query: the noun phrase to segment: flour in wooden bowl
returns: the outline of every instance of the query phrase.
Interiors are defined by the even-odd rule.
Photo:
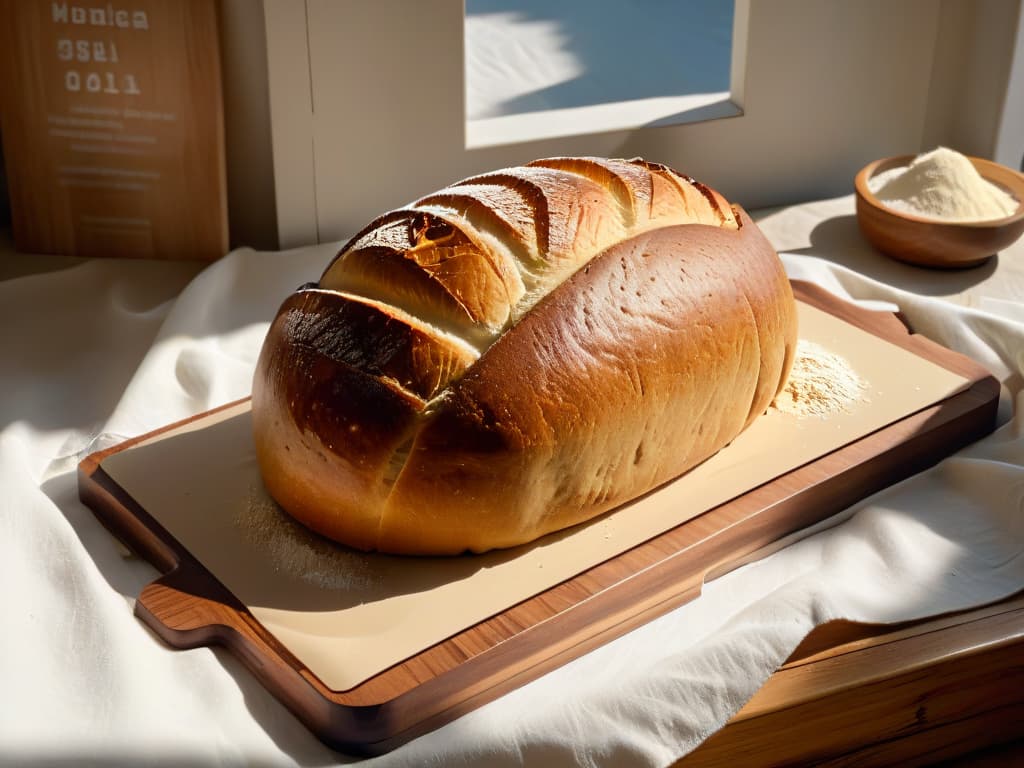
[[[939,148],[919,155],[907,166],[889,169],[873,176],[868,182],[870,191],[885,205],[897,211],[948,222],[981,222],[999,219],[1012,215],[1020,205],[1015,197],[982,176],[966,155],[944,147]]]
[[[862,380],[844,358],[831,352],[817,343],[799,340],[793,365],[786,384],[771,406],[784,413],[800,417],[815,416],[823,417],[833,414],[847,411],[856,403],[865,401],[866,382]]]

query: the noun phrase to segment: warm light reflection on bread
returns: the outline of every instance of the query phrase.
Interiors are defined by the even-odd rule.
[[[378,218],[343,247],[318,283],[287,298],[267,336],[254,378],[253,413],[257,453],[267,490],[291,515],[328,537],[357,548],[416,554],[448,554],[513,546],[598,515],[677,476],[723,447],[767,407],[784,382],[796,341],[796,313],[788,281],[774,251],[753,222],[716,192],[663,166],[638,160],[554,158],[474,177]]]

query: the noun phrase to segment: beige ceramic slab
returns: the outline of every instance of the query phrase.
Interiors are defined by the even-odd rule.
[[[725,449],[683,477],[632,504],[591,523],[514,550],[453,558],[407,558],[358,553],[334,546],[287,525],[262,489],[252,446],[248,405],[225,411],[216,423],[204,420],[201,429],[182,429],[107,457],[101,467],[239,599],[276,639],[332,690],[345,691],[430,646],[556,584],[785,473],[965,389],[967,380],[910,352],[806,304],[799,303],[801,336],[844,357],[867,384],[866,396],[846,411],[823,417],[795,417],[772,409]],[[274,543],[253,527],[254,521],[288,539]]]

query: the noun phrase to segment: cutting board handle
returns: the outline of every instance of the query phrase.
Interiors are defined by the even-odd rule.
[[[236,616],[243,609],[225,589],[210,577],[180,564],[173,570],[144,587],[136,601],[135,612],[169,644],[180,647],[197,647],[214,643],[233,644],[238,638],[231,635],[245,636],[244,626],[240,626]],[[254,636],[251,640],[259,642]]]

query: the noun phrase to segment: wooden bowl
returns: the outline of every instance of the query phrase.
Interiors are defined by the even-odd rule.
[[[896,167],[908,165],[913,159],[913,154],[876,160],[864,167],[855,177],[856,213],[859,226],[865,238],[881,252],[897,260],[921,266],[943,268],[962,268],[980,265],[1016,241],[1024,231],[1024,175],[992,161],[973,157],[968,158],[982,176],[1012,193],[1019,201],[1017,210],[1010,216],[981,222],[951,223],[917,216],[890,208],[876,198],[869,189],[868,182],[875,174]]]

